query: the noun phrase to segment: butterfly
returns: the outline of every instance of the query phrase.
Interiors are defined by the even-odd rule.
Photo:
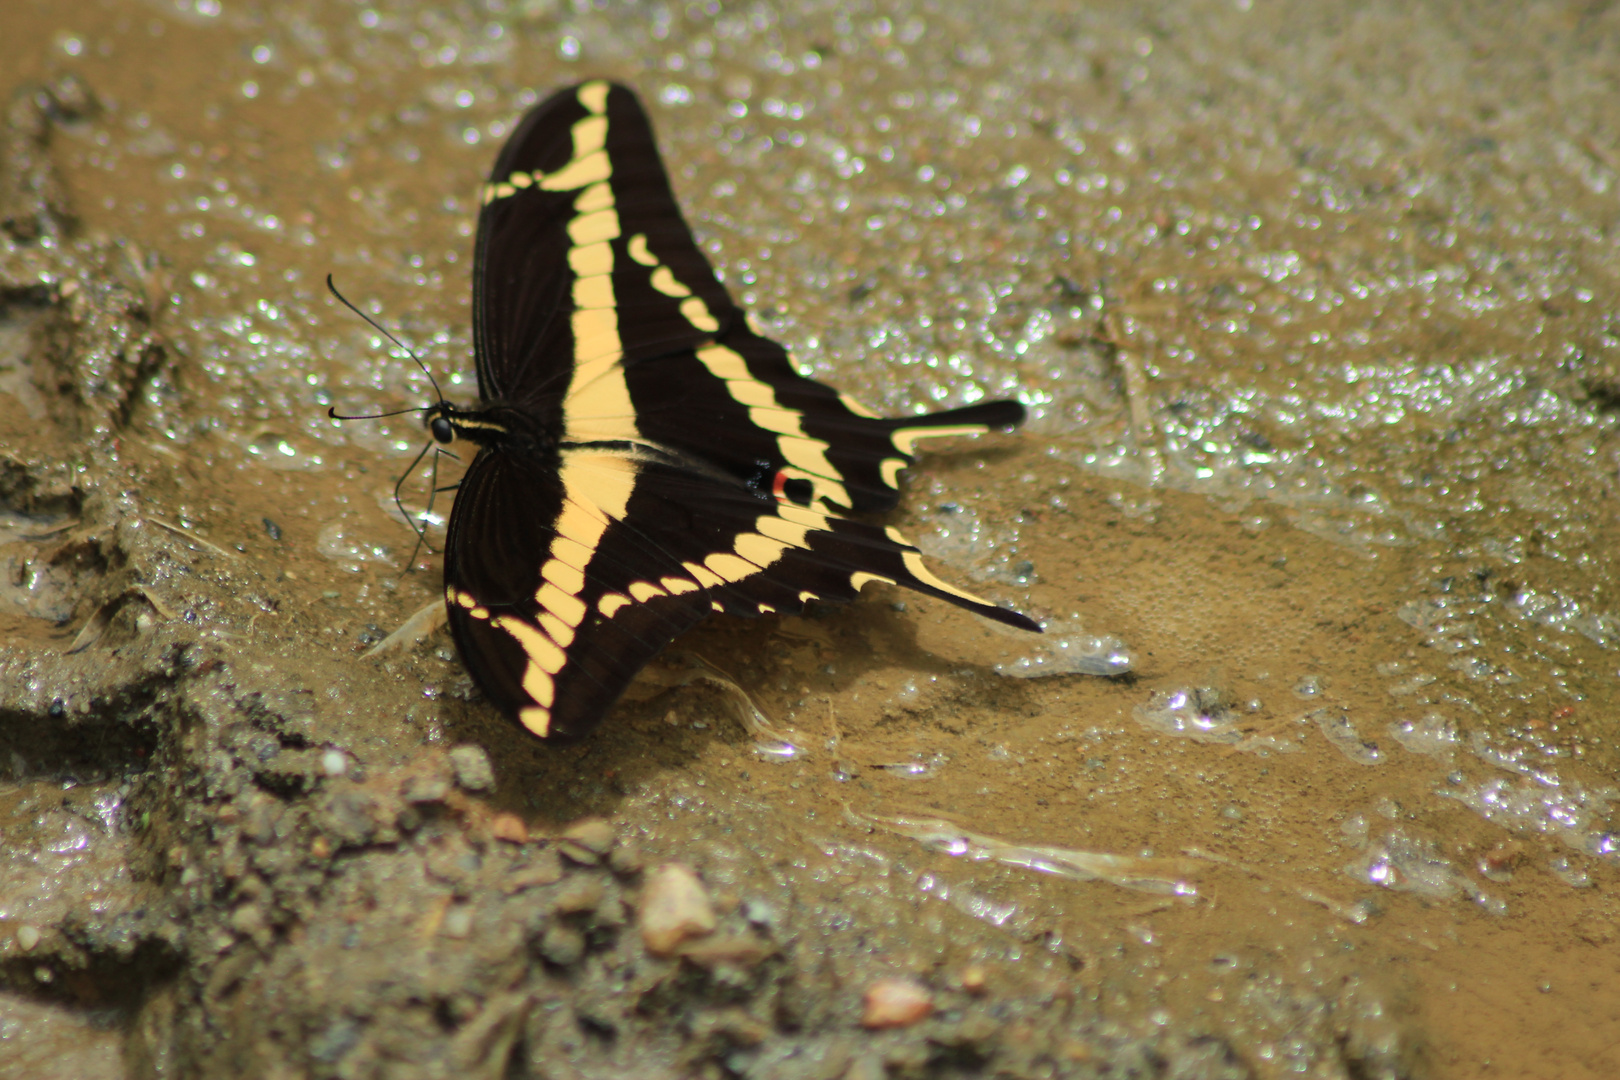
[[[898,502],[897,481],[921,438],[978,433],[1019,424],[1025,411],[1014,401],[993,401],[924,416],[884,419],[798,371],[784,347],[755,332],[702,255],[674,199],[647,116],[631,89],[599,79],[559,92],[524,115],[482,189],[473,278],[474,347],[480,402],[470,408],[441,400],[423,411],[434,441],[477,448],[454,497],[443,558],[447,618],[461,658],[484,696],[537,737],[576,740],[592,731],[642,667],[679,634],[715,611],[744,616],[799,613],[809,600],[849,601],[871,580],[903,585],[1015,627],[1038,631],[1036,622],[941,581],[897,532],[845,514],[889,510]]]

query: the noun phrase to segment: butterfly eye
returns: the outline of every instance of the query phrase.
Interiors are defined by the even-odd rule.
[[[454,441],[455,436],[453,427],[449,420],[441,416],[436,416],[429,422],[429,429],[432,436],[436,441],[442,444],[448,444]]]

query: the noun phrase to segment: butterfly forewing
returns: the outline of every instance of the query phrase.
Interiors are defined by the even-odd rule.
[[[872,579],[905,585],[1013,625],[1036,629],[1032,621],[948,585],[926,570],[917,551],[892,531],[837,514],[890,508],[917,437],[978,432],[1019,422],[1023,410],[1014,402],[991,402],[943,413],[896,420],[877,418],[821,383],[802,377],[785,349],[750,329],[693,240],[671,192],[646,115],[629,89],[593,81],[558,94],[530,112],[504,149],[483,193],[474,277],[475,348],[485,411],[456,415],[457,429],[483,446],[459,489],[446,547],[446,593],[454,635],[470,672],[496,705],[540,736],[577,737],[592,729],[639,669],[675,636],[714,609],[744,615],[799,611],[809,599],[849,600]]]

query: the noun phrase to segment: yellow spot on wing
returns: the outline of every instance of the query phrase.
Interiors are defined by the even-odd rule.
[[[899,458],[885,458],[880,465],[880,475],[883,481],[890,487],[898,487],[899,472],[907,466],[907,462]]]
[[[780,410],[775,397],[773,388],[763,382],[750,379],[733,379],[726,381],[727,390],[735,400],[746,406]]]
[[[548,737],[551,717],[549,709],[536,706],[527,706],[519,710],[519,719],[525,728],[541,738]]]
[[[532,666],[537,665],[544,673],[554,674],[562,669],[566,662],[566,654],[561,648],[535,626],[515,617],[500,616],[491,621],[491,625],[498,627],[518,640],[528,656]],[[538,702],[542,700],[542,694],[532,694]],[[526,689],[528,680],[527,675],[525,679]]]
[[[611,274],[614,265],[611,244],[605,241],[571,248],[568,257],[570,268],[576,275],[581,277]]]
[[[586,277],[577,277],[573,284],[573,301],[576,308],[583,309],[601,309],[614,308],[616,303],[611,274],[603,274]],[[618,326],[615,318],[615,333]]]
[[[791,543],[781,540],[776,540],[757,533],[741,533],[734,542],[734,547],[738,555],[756,567],[763,568],[771,565],[781,558]]]
[[[524,189],[530,186],[535,182],[532,173],[518,171],[511,174],[508,181],[515,189]]]
[[[744,358],[732,349],[716,344],[697,351],[699,359],[712,374],[727,381],[738,380],[756,381],[748,370]],[[765,386],[770,392],[769,384],[760,384]],[[774,391],[772,391],[772,401],[774,404]]]
[[[599,600],[598,609],[604,617],[612,617],[619,609],[632,604],[632,600],[627,596],[620,594],[606,594]]]
[[[574,542],[558,536],[552,546],[552,557],[543,564],[541,571],[543,578],[570,595],[577,595],[583,590],[585,577],[582,568],[567,562],[557,556],[558,541],[568,545]]]
[[[680,306],[680,312],[694,327],[702,331],[711,332],[719,329],[719,322],[712,316],[702,298],[693,296],[683,300]]]
[[[922,426],[896,429],[890,436],[894,446],[904,454],[913,454],[915,440],[922,438],[983,434],[990,430],[984,425],[958,425],[954,426]]]
[[[645,234],[638,233],[631,237],[628,246],[628,253],[638,263],[644,266],[658,266],[658,258],[650,252]]]
[[[620,234],[620,225],[618,216],[615,208],[609,207],[577,216],[566,227],[571,241],[576,247],[617,238]]]
[[[577,99],[583,107],[593,114],[603,114],[606,109],[606,102],[610,89],[610,84],[602,80],[593,80],[582,85],[577,92]]]
[[[653,272],[650,280],[653,287],[658,291],[666,295],[674,297],[685,297],[691,295],[691,290],[676,279],[669,267],[660,265]]]
[[[550,582],[545,582],[536,593],[536,600],[544,608],[569,625],[577,627],[583,619],[586,609],[585,603],[576,596],[565,592]]]
[[[582,214],[592,212],[615,205],[615,200],[611,187],[605,182],[591,184],[576,198],[574,206],[576,214]]]
[[[780,504],[776,509],[776,516],[786,521],[805,526],[811,529],[828,529],[831,516],[822,512],[789,504]]]
[[[749,409],[750,420],[757,426],[773,432],[803,438],[804,434],[801,426],[802,414],[795,410],[778,407],[753,407]],[[733,385],[728,383],[728,389]],[[756,387],[765,384],[755,384]]]
[[[852,588],[858,592],[869,582],[876,581],[891,584],[895,584],[890,578],[877,574],[865,572],[856,572],[851,575],[850,580]]]
[[[556,172],[545,175],[539,179],[539,186],[546,191],[565,191],[572,190],[609,179],[611,175],[611,163],[605,150],[599,150],[586,156],[572,160]]]
[[[761,534],[793,547],[802,548],[808,547],[807,536],[810,530],[809,526],[789,522],[776,515],[763,515],[756,520],[755,529]]]
[[[577,393],[588,394],[601,389],[591,382],[597,371],[586,372],[592,361],[606,361],[598,367],[615,367],[622,354],[622,344],[618,332],[618,321],[616,308],[576,310],[571,314],[571,325],[575,339],[576,373],[571,385],[570,399]],[[606,407],[617,409],[620,405],[628,405],[628,389],[621,395],[610,389],[611,400]],[[588,411],[592,406],[579,407],[584,403],[570,400],[567,412],[571,413]],[[617,376],[619,382],[624,383],[621,371]],[[603,376],[610,378],[612,374],[603,372]],[[581,385],[578,392],[573,389],[575,385]]]
[[[758,566],[730,553],[717,553],[709,556],[704,560],[706,566],[726,581],[734,582],[743,580],[759,570]]]
[[[879,419],[879,415],[868,408],[847,394],[839,394],[839,400],[851,413],[864,418]]]
[[[631,583],[627,591],[635,600],[644,602],[656,596],[667,595],[662,588],[649,582],[640,581]]]
[[[575,630],[547,610],[538,614],[538,621],[543,630],[560,646],[565,648],[571,644],[575,637]]]
[[[666,577],[661,580],[662,587],[671,595],[680,595],[699,590],[699,586],[695,582],[688,579],[676,577]]]
[[[725,584],[725,580],[706,567],[692,562],[683,562],[683,567],[702,588],[714,588]]]
[[[984,606],[995,606],[988,600],[955,587],[938,578],[926,567],[919,552],[902,552],[902,560],[907,570],[920,581],[947,594]]]

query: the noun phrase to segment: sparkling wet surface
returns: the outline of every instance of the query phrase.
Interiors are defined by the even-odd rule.
[[[140,488],[118,495],[207,574],[210,561],[251,567],[260,584],[193,612],[179,577],[140,617],[185,619],[231,663],[269,665],[314,690],[310,739],[379,769],[448,742],[480,741],[497,764],[496,804],[544,827],[596,812],[736,895],[795,912],[826,965],[851,983],[892,970],[948,981],[981,964],[992,994],[1072,994],[1126,1025],[1219,1034],[1258,1075],[1341,1075],[1346,1053],[1408,1075],[1609,1075],[1620,1063],[1613,716],[1620,626],[1612,578],[1620,359],[1616,15],[1539,5],[1477,18],[1475,7],[1020,7],[1017,17],[958,4],[890,7],[262,5],[15,4],[0,43],[7,88],[75,73],[98,106],[56,123],[48,149],[81,238],[111,243],[173,350],[172,374],[139,383],[127,417],[53,437],[52,389],[29,354],[38,304],[12,298],[0,327],[5,456],[44,469],[102,428]],[[1054,640],[1033,642],[892,589],[807,618],[712,624],[680,641],[744,689],[773,727],[749,729],[733,697],[675,657],[583,748],[540,748],[476,704],[443,635],[380,665],[357,654],[436,595],[435,560],[406,575],[412,536],[393,516],[392,483],[423,442],[412,418],[336,424],[324,412],[400,409],[432,398],[425,376],[323,293],[325,273],[420,352],[452,396],[473,393],[467,301],[475,185],[522,108],[587,73],[631,81],[651,108],[678,196],[727,283],[809,370],[892,414],[1016,393],[1033,411],[1023,433],[943,446],[922,461],[897,521],[951,578],[1048,621]],[[19,928],[60,926],[74,904],[130,903],[117,777],[83,777],[92,811],[65,809],[16,734],[1,824],[0,906],[13,976],[31,971]],[[51,546],[65,508],[7,507],[0,529],[8,665],[66,644],[95,611],[80,594],[97,567]],[[0,1004],[0,1054],[104,1021],[43,1013],[33,997]],[[1125,665],[1130,678],[1043,673]],[[1106,866],[1053,851],[1138,857]]]

